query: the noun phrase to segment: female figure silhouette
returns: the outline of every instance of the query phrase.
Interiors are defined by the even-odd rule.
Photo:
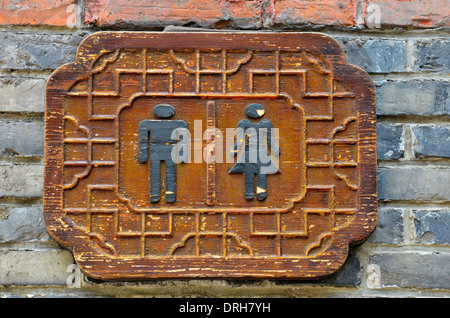
[[[228,173],[244,173],[245,177],[245,198],[249,200],[254,199],[255,195],[255,174],[256,176],[256,196],[258,200],[264,200],[267,196],[267,174],[273,174],[279,171],[278,164],[279,147],[275,136],[272,122],[267,119],[263,119],[258,122],[252,122],[247,119],[239,121],[237,132],[237,141],[233,149],[234,156],[238,156],[237,162]],[[257,119],[262,117],[265,112],[264,107],[258,103],[252,103],[246,107],[246,113],[249,118]],[[276,158],[271,157],[268,152],[268,145],[270,141],[271,152]]]

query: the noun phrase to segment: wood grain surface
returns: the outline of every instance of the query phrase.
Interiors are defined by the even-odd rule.
[[[370,77],[362,70],[345,62],[343,50],[330,36],[316,33],[201,33],[100,32],[87,37],[80,45],[75,62],[59,67],[48,80],[46,96],[44,215],[48,231],[58,242],[72,248],[76,262],[88,276],[106,280],[134,280],[171,277],[191,277],[316,278],[331,275],[345,263],[349,247],[366,239],[374,229],[377,220],[375,88]],[[247,161],[254,153],[258,153],[256,161]]]

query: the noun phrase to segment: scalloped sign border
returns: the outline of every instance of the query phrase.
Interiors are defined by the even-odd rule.
[[[377,221],[376,146],[376,102],[374,85],[368,74],[358,67],[346,63],[343,49],[332,37],[318,33],[288,33],[238,32],[234,33],[204,32],[189,33],[183,32],[166,33],[148,32],[98,32],[86,38],[79,46],[75,62],[61,66],[51,75],[46,88],[45,133],[44,217],[48,233],[61,244],[72,248],[76,262],[87,275],[101,280],[135,280],[176,277],[277,278],[295,278],[300,279],[321,278],[335,273],[344,263],[348,255],[349,246],[359,243],[367,238],[374,229]],[[273,257],[176,257],[146,258],[120,257],[115,253],[101,253],[108,249],[114,250],[114,245],[104,240],[101,234],[86,234],[64,211],[64,161],[65,102],[69,90],[81,80],[86,80],[97,58],[101,55],[119,49],[176,50],[247,50],[262,51],[291,50],[308,52],[325,60],[331,65],[333,77],[346,85],[355,96],[358,142],[358,182],[357,208],[351,224],[320,239],[327,240],[328,247],[313,257],[294,258]],[[113,55],[103,63],[108,63],[117,57]],[[317,247],[323,242],[317,241]]]

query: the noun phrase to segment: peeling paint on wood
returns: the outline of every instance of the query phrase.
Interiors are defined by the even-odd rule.
[[[61,244],[72,246],[75,260],[87,275],[104,280],[137,280],[164,277],[196,277],[315,278],[330,275],[338,270],[346,260],[349,246],[367,238],[373,230],[377,219],[375,90],[370,77],[362,70],[345,62],[342,48],[329,36],[315,33],[194,33],[100,32],[86,38],[79,47],[76,62],[61,67],[48,79],[46,100],[44,214],[48,232]],[[248,134],[226,141],[227,129],[236,129],[240,125],[257,129],[257,140],[266,140],[273,155],[278,157],[278,166],[271,174],[261,173],[262,163],[234,167],[240,155],[251,152]],[[190,157],[185,152],[181,161],[171,161],[165,155],[190,134]],[[169,133],[177,127],[186,128],[189,134],[170,140]],[[270,127],[279,129],[278,144],[271,142]],[[203,134],[208,128],[214,131],[207,136]],[[209,156],[216,158],[211,162],[203,159]],[[258,128],[267,128],[264,134]]]

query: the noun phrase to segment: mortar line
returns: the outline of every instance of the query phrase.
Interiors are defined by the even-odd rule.
[[[404,200],[397,200],[389,201],[379,200],[378,202],[379,208],[391,208],[406,209],[410,208],[419,209],[438,210],[445,209],[450,209],[450,201],[432,202],[434,201],[418,201],[410,200],[412,201]]]

